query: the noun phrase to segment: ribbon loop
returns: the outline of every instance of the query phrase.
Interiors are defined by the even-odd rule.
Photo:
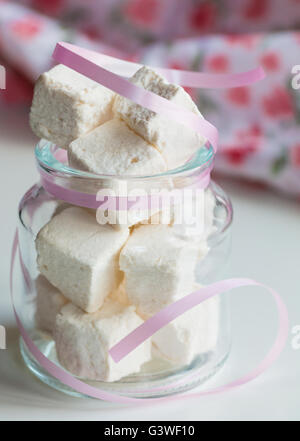
[[[16,231],[13,243],[11,259],[10,280],[11,297],[16,321],[21,335],[29,351],[45,370],[55,378],[81,394],[102,400],[122,404],[141,404],[146,405],[153,402],[163,402],[194,398],[206,395],[217,394],[224,392],[248,383],[260,375],[274,363],[281,353],[287,340],[289,329],[289,322],[287,309],[279,294],[269,287],[249,279],[230,279],[215,283],[191,294],[163,309],[122,340],[109,351],[116,361],[120,360],[159,329],[186,311],[215,295],[224,293],[233,288],[249,286],[257,286],[266,288],[275,300],[279,319],[279,327],[275,341],[268,353],[261,363],[249,373],[238,379],[231,382],[226,385],[200,392],[186,395],[178,395],[170,397],[152,398],[133,398],[111,393],[89,385],[81,381],[51,361],[42,353],[31,339],[18,316],[14,303],[13,292],[13,275],[16,253],[19,246],[18,231]],[[166,390],[176,387],[176,381],[171,384],[162,388],[154,388],[144,392],[152,392]],[[196,376],[195,372],[192,376]]]
[[[170,69],[158,67],[154,67],[148,66],[165,77],[168,81],[182,86],[189,87],[206,89],[211,88],[215,89],[234,88],[250,85],[265,78],[265,72],[261,66],[257,67],[245,72],[230,74],[215,74],[174,69]],[[69,43],[59,42],[54,53],[54,58],[64,56],[60,53],[56,54],[63,48],[78,53],[96,65],[104,67],[111,72],[128,77],[132,76],[139,69],[144,65],[132,62],[107,55],[73,45]]]
[[[52,57],[58,62],[97,82],[105,87],[130,100],[156,113],[164,116],[186,126],[202,135],[210,142],[216,153],[218,142],[218,132],[216,127],[202,117],[154,93],[137,86],[121,76],[101,67],[99,63],[95,62],[94,57],[90,57],[88,51],[79,47],[61,42],[57,44]]]

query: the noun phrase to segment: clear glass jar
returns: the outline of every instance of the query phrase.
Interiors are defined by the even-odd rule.
[[[222,278],[229,258],[232,211],[230,200],[220,187],[212,182],[203,184],[212,167],[214,156],[211,147],[204,147],[183,167],[156,176],[146,177],[100,176],[70,168],[65,161],[65,152],[48,142],[42,141],[37,145],[35,153],[42,180],[28,191],[21,200],[19,208],[19,239],[22,264],[19,269],[15,295],[17,310],[25,328],[40,351],[52,361],[87,383],[104,390],[132,397],[151,397],[171,394],[187,390],[201,383],[214,374],[227,358],[230,347],[230,319],[226,295],[206,301],[189,314],[178,319],[155,335],[144,354],[131,359],[132,373],[128,367],[115,373],[114,366],[108,366],[101,332],[108,333],[112,346],[132,330],[129,317],[138,316],[139,321],[144,320],[164,306],[191,292],[191,287],[212,283]],[[203,185],[198,194],[202,200],[200,215],[202,220],[194,226],[195,217],[187,229],[187,219],[175,221],[177,211],[171,208],[167,222],[157,215],[157,207],[150,213],[153,226],[137,224],[130,227],[130,240],[134,234],[137,239],[130,245],[122,245],[122,258],[118,255],[116,265],[121,261],[121,285],[108,294],[109,301],[118,303],[118,311],[129,308],[130,314],[117,323],[121,331],[117,337],[114,321],[101,322],[99,340],[84,328],[94,312],[84,312],[76,297],[70,296],[69,288],[61,295],[63,289],[56,289],[74,282],[76,287],[84,280],[78,272],[64,272],[64,260],[57,266],[51,271],[41,257],[38,270],[36,239],[39,232],[50,221],[69,210],[70,206],[54,196],[56,190],[47,186],[48,178],[61,190],[76,190],[88,196],[103,188],[120,188],[120,183],[126,183],[128,189],[142,188],[147,194],[154,189],[197,189],[201,181]],[[21,352],[26,364],[35,375],[50,386],[75,396],[83,396],[54,378],[37,362],[21,338]],[[83,320],[78,329],[69,331],[73,321],[66,319],[62,327],[57,325],[58,319],[70,305],[70,301],[76,304],[75,309]],[[95,228],[107,228],[120,232],[122,227],[97,225],[98,211],[87,208],[80,208],[89,216],[94,216]],[[162,266],[153,264],[153,256],[161,245],[161,254],[158,260],[164,261]],[[103,355],[102,362],[93,358],[95,354],[89,353],[89,345]],[[51,292],[50,299],[43,297],[44,281]],[[144,302],[150,290],[154,293],[150,303]],[[172,230],[172,239],[167,241],[164,232]],[[135,253],[141,252],[140,258],[135,259]],[[138,238],[136,231],[145,232]],[[56,317],[56,326],[53,320],[54,308]],[[105,363],[104,371],[98,364]],[[85,356],[79,347],[85,347]],[[63,351],[68,352],[68,357],[64,357]],[[92,372],[90,379],[85,372]],[[175,268],[166,265],[170,261]],[[56,344],[62,346],[56,352]],[[69,237],[69,232],[67,228],[64,233]],[[95,378],[99,369],[100,378]],[[135,216],[133,223],[139,222]],[[143,294],[139,298],[139,288]],[[198,255],[195,260],[195,247]],[[134,304],[134,309],[127,304]],[[194,257],[190,259],[190,251]],[[72,258],[68,264],[72,266]],[[39,271],[42,267],[43,276]]]

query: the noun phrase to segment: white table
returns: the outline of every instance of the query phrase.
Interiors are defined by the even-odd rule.
[[[0,168],[1,226],[0,255],[1,259],[0,276],[0,324],[6,326],[8,337],[7,350],[0,350],[0,420],[32,419],[63,420],[164,420],[278,420],[300,420],[300,350],[294,350],[291,345],[292,333],[281,357],[270,369],[254,382],[222,395],[154,405],[146,409],[121,407],[93,400],[72,398],[49,388],[31,375],[22,362],[18,348],[18,336],[9,296],[9,255],[16,222],[18,202],[25,191],[37,180],[33,152],[35,140],[28,127],[25,111],[0,111]],[[268,191],[221,180],[221,184],[232,197],[235,213],[231,275],[252,277],[277,289],[284,298],[290,313],[291,328],[300,323],[300,260],[299,256],[300,234],[300,203],[280,197]],[[270,345],[276,329],[276,315],[271,298],[260,289],[247,288],[231,295],[234,336],[233,347],[228,362],[219,373],[204,386],[213,386],[232,379],[248,370],[260,360]]]

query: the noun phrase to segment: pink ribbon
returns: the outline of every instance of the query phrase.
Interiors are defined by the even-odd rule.
[[[253,380],[260,375],[274,363],[281,353],[285,345],[289,332],[289,322],[287,309],[279,294],[272,289],[262,284],[249,279],[231,279],[221,281],[201,289],[168,306],[156,314],[118,343],[109,352],[115,361],[120,360],[160,329],[187,311],[215,295],[222,294],[234,288],[249,286],[257,286],[267,289],[275,301],[278,313],[279,325],[275,341],[267,354],[260,364],[249,373],[240,378],[222,386],[197,393],[157,398],[132,398],[108,392],[91,386],[81,381],[58,366],[45,357],[29,336],[18,315],[14,304],[13,291],[13,273],[16,254],[19,244],[17,230],[13,242],[11,261],[10,280],[11,297],[17,324],[21,335],[29,351],[47,372],[67,386],[84,395],[99,399],[116,403],[131,404],[145,404],[194,398],[208,395],[221,393],[243,385]],[[180,383],[175,381],[167,386],[141,391],[145,392],[152,392],[171,389]],[[189,375],[195,377],[197,373]]]
[[[191,112],[151,92],[136,86],[116,72],[126,71],[126,75],[132,75],[141,65],[125,61],[66,43],[61,42],[56,45],[52,58],[61,63],[140,105],[185,125],[207,138],[216,153],[218,142],[218,132],[216,128],[202,117]],[[135,208],[138,203],[138,209],[156,208],[152,205],[157,203],[157,197],[142,196],[134,198],[108,196],[102,201],[97,200],[97,195],[81,192],[59,185],[53,175],[40,170],[42,184],[48,193],[71,204],[97,209],[104,203],[105,209],[120,210]],[[250,71],[237,74],[211,74],[165,69],[156,69],[171,81],[191,87],[237,87],[251,84],[264,78],[264,71],[260,67]],[[199,178],[198,188],[206,188],[209,183],[211,168]],[[54,153],[58,159],[64,157],[58,151]]]
[[[105,190],[101,198],[96,194],[80,192],[71,188],[69,188],[56,182],[56,176],[45,171],[40,166],[38,169],[41,179],[41,183],[45,190],[57,199],[62,200],[70,204],[83,207],[95,209],[101,209],[102,205],[104,205],[104,210],[108,209],[118,211],[134,209],[142,210],[163,209],[164,204],[169,204],[173,197],[175,200],[178,196],[178,188],[173,192],[164,191],[153,195],[127,196],[117,196],[105,195]],[[197,177],[194,184],[190,186],[185,186],[184,189],[191,189],[195,188],[200,189],[205,189],[209,184],[210,180],[210,176],[212,169],[212,165],[210,165]],[[60,158],[63,159],[59,149],[55,154],[56,159]]]
[[[262,67],[260,66],[249,71],[233,74],[215,74],[189,71],[174,69],[169,69],[157,67],[150,67],[163,76],[170,82],[183,86],[197,88],[210,88],[214,89],[243,87],[250,85],[265,78],[265,73]],[[101,65],[111,72],[128,77],[132,76],[135,72],[144,65],[128,61],[113,57],[67,43],[61,42],[57,44],[57,50],[64,48],[79,54],[89,60],[94,64]],[[56,58],[57,54],[55,51],[55,60],[65,64]],[[65,55],[58,54],[59,59]]]
[[[62,42],[57,44],[52,57],[58,62],[99,83],[104,86],[146,108],[186,126],[197,132],[208,140],[216,153],[218,144],[218,132],[215,126],[214,126],[203,117],[185,109],[166,99],[147,90],[140,88],[121,76],[102,67],[104,56],[95,52],[66,43]],[[184,71],[164,70],[167,75],[178,80],[182,83],[195,87],[199,87],[204,84],[208,85],[210,82],[210,87],[232,87],[235,85],[249,84],[264,78],[262,67],[245,73],[232,75],[222,75],[219,77],[215,75],[188,72]],[[116,65],[120,65],[129,64],[118,59]]]

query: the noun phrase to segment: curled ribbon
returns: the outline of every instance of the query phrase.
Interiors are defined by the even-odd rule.
[[[188,111],[164,98],[135,85],[119,74],[121,72],[131,75],[142,65],[135,63],[129,62],[102,54],[67,43],[61,42],[56,45],[53,56],[56,61],[65,65],[138,104],[187,126],[206,137],[216,153],[218,142],[218,130],[201,116]],[[137,202],[139,209],[150,208],[153,198],[147,196],[143,197],[136,197],[136,201],[128,200],[130,198],[109,196],[102,202],[97,199],[96,195],[81,192],[61,186],[55,181],[55,177],[39,168],[42,183],[47,192],[59,199],[75,205],[97,209],[101,208],[101,204],[105,202],[105,208],[116,210],[133,208]],[[237,87],[249,85],[264,78],[263,68],[259,67],[250,71],[236,74],[210,74],[168,69],[155,69],[160,73],[164,75],[169,81],[173,81],[179,84],[191,87],[206,88],[210,87],[217,88]],[[209,183],[211,168],[202,175],[197,188],[205,188]]]
[[[133,398],[111,393],[89,385],[81,381],[51,361],[42,353],[31,339],[18,316],[14,303],[13,292],[13,273],[16,254],[19,245],[18,232],[16,231],[13,243],[11,259],[10,282],[11,297],[16,321],[21,335],[29,351],[47,372],[67,386],[84,395],[111,402],[126,404],[148,404],[154,402],[162,402],[193,398],[221,393],[243,385],[255,379],[274,363],[284,348],[289,332],[289,322],[287,309],[279,294],[269,287],[250,279],[242,278],[223,280],[201,289],[171,304],[160,311],[110,349],[110,354],[116,362],[120,360],[160,329],[181,315],[214,295],[222,294],[234,288],[249,286],[257,286],[267,289],[275,301],[278,313],[279,323],[276,339],[268,353],[258,366],[249,373],[240,378],[222,386],[197,393],[157,398]],[[144,393],[170,389],[179,384],[175,381],[167,386],[141,391]],[[192,373],[193,378],[198,373]]]
[[[188,127],[205,137],[211,144],[215,152],[217,151],[218,141],[218,132],[215,126],[201,116],[189,111],[162,97],[150,91],[140,88],[121,76],[101,66],[106,65],[104,55],[63,42],[57,44],[52,57],[58,62],[97,82],[119,94],[152,111],[162,115]],[[250,84],[263,78],[264,74],[262,67],[242,74],[224,75],[220,76],[200,73],[171,70],[163,70],[168,77],[176,77],[180,84],[191,85],[194,87],[202,87],[209,84],[214,87],[235,87],[247,84]],[[130,63],[117,60],[117,66]]]
[[[261,66],[245,72],[230,74],[214,74],[173,69],[169,69],[157,67],[153,68],[157,72],[165,77],[169,82],[173,82],[182,86],[198,88],[220,88],[235,88],[250,85],[265,78],[265,72]],[[53,57],[64,65],[64,57],[69,50],[76,53],[97,65],[101,65],[110,71],[120,75],[122,72],[125,77],[130,77],[139,69],[144,65],[132,62],[123,60],[103,54],[84,48],[79,47],[65,42],[58,42]]]

